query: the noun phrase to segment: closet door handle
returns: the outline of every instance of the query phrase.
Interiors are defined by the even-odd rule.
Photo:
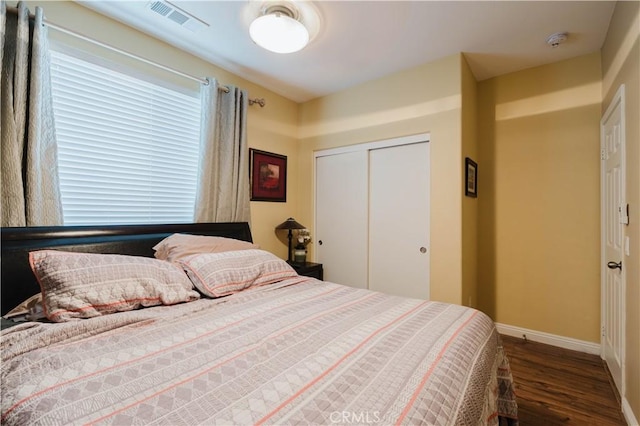
[[[321,241],[320,239],[318,242],[319,245],[322,245],[323,243],[322,239]]]
[[[426,247],[422,246],[424,247],[420,247],[420,249],[419,249],[422,254],[426,253],[427,251]]]
[[[611,261],[607,263],[607,267],[610,269],[618,269],[622,270],[622,261],[618,262],[618,263]]]

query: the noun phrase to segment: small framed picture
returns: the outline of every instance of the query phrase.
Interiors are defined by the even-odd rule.
[[[470,197],[477,198],[477,169],[478,171],[477,163],[467,157],[465,160],[465,195]]]
[[[251,201],[259,201],[286,202],[287,157],[286,156],[258,150],[250,148],[250,159]]]

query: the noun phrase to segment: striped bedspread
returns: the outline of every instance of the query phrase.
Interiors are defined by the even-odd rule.
[[[3,331],[1,346],[2,425],[68,424],[209,425],[279,424],[404,424],[455,425],[498,424],[498,417],[517,418],[517,412],[509,368],[492,321],[478,311],[454,305],[396,297],[301,277],[216,299],[205,299],[173,306],[160,306],[62,324],[27,323]]]

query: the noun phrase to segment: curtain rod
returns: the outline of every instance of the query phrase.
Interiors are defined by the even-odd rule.
[[[58,31],[65,33],[89,42],[110,50],[114,51],[123,55],[137,60],[164,70],[191,80],[193,80],[202,84],[208,84],[207,80],[202,78],[190,75],[170,67],[166,66],[131,53],[108,44],[104,43],[58,25],[46,20],[43,20],[43,24]],[[228,94],[229,88],[222,85],[218,88]]]
[[[96,40],[89,37],[53,23],[43,18],[43,25],[73,36],[113,51],[156,67],[191,80],[193,80],[202,84],[208,85],[208,81],[202,78],[190,75],[169,67],[155,62],[107,44]],[[18,7],[6,6],[6,11],[14,14],[18,14]],[[220,84],[219,89],[227,93],[229,92],[229,88]],[[35,17],[34,13],[29,13],[29,17],[32,21]]]
[[[191,80],[198,82],[202,84],[208,85],[208,80],[188,74],[172,68],[147,59],[105,43],[96,40],[89,37],[53,23],[43,18],[43,24],[49,27],[59,31],[73,36],[105,48],[156,67]],[[265,99],[261,98],[248,99],[249,106],[250,105],[258,104],[262,109],[266,104]],[[6,8],[7,12],[18,14],[18,9],[15,7],[7,6]],[[226,93],[229,93],[229,88],[223,85],[219,85],[218,89]],[[30,19],[34,19],[34,15],[30,13],[29,15]]]

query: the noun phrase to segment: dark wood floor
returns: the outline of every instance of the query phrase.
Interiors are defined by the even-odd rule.
[[[511,366],[517,397],[520,425],[626,425],[615,391],[610,381],[610,377],[600,357],[507,336],[501,336]]]

